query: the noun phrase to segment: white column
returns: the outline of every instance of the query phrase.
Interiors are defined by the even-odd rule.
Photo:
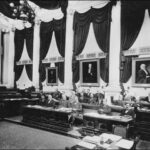
[[[0,29],[0,84],[3,84],[1,83],[2,79],[1,81],[2,77],[2,46],[1,43],[2,45],[1,40],[1,35],[2,33]]]
[[[109,64],[109,84],[107,88],[105,90],[105,96],[108,101],[108,103],[110,102],[110,98],[113,97],[114,99],[118,99],[120,94],[121,89],[120,84],[120,52],[121,36],[120,37],[121,32],[120,28],[121,20],[120,16],[121,12],[121,6],[120,1],[118,1],[116,6],[113,6],[112,11],[112,19],[110,33],[110,47]]]
[[[3,65],[2,80],[2,84],[5,84],[3,85],[8,86],[8,76],[11,76],[9,75],[8,74],[8,58],[9,54],[8,56],[9,50],[9,34],[10,33],[6,32],[4,34],[4,46],[3,61]]]
[[[66,40],[65,47],[66,45],[65,50],[65,78],[64,87],[66,90],[70,90],[73,89],[72,80],[72,62],[73,46],[73,20],[74,10],[70,10],[70,8],[67,12],[66,28]]]
[[[10,30],[9,35],[9,40],[8,55],[8,88],[13,88],[14,86],[14,58],[15,54],[14,39],[14,31],[12,30]]]
[[[35,90],[39,90],[39,67],[40,51],[40,21],[38,20],[36,21],[35,22],[34,29],[33,44],[33,75],[32,73],[33,86],[37,89]]]

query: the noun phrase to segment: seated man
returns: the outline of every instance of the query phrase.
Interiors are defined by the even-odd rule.
[[[125,107],[125,111],[121,114],[124,115],[128,115],[132,117],[134,120],[135,116],[135,113],[133,107],[130,106],[130,104],[126,104]]]
[[[52,96],[54,98],[57,100],[61,100],[62,96],[61,92],[57,89],[56,89]]]
[[[57,100],[51,97],[53,96],[49,95],[48,96],[48,97],[46,101],[46,106],[52,107],[56,108],[54,107],[58,107],[59,103],[59,100]]]
[[[39,105],[44,105],[42,106],[46,105],[46,100],[47,98],[45,94],[41,93],[40,92],[39,98],[40,96]]]

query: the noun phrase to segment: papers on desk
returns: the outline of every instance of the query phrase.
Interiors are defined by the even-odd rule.
[[[109,140],[111,140],[113,142],[120,141],[118,140],[122,139],[122,137],[117,135],[104,133],[100,135],[100,138],[103,137],[103,141],[106,142]]]
[[[99,136],[87,136],[83,138],[83,141],[95,144],[99,144],[101,139],[100,138]]]
[[[121,148],[127,149],[131,149],[134,143],[135,142],[124,139],[122,139],[115,144],[115,145]]]
[[[117,135],[104,133],[99,136],[87,136],[83,138],[83,141],[86,142],[93,144],[95,144],[99,146],[104,148],[108,148],[113,142],[116,142],[120,140],[121,138],[122,140],[122,137]],[[100,142],[103,141],[102,143]]]
[[[76,145],[78,145],[84,147],[88,149],[93,149],[97,146],[94,144],[93,144],[83,141],[81,141],[81,142]]]

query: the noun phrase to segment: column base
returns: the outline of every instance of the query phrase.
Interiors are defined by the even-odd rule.
[[[110,85],[104,89],[105,93],[105,97],[107,104],[111,104],[111,99],[120,100],[121,100],[120,93],[122,90],[120,85]]]

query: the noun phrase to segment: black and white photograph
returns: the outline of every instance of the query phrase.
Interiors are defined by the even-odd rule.
[[[146,0],[59,0],[0,0],[0,150],[28,149],[37,150],[105,150],[146,150],[150,149],[150,1]]]
[[[80,64],[80,70],[81,74],[80,75],[81,83],[87,85],[92,84],[90,85],[94,85],[99,84],[99,64],[97,60],[88,60],[84,61],[81,61]]]
[[[58,76],[57,67],[48,67],[47,69],[46,67],[46,72],[47,70],[46,75],[47,81],[47,85],[57,85],[58,83]]]
[[[133,78],[133,83],[136,87],[136,85],[139,86],[150,86],[150,58],[134,58],[132,64],[133,62],[133,68],[132,72]]]

